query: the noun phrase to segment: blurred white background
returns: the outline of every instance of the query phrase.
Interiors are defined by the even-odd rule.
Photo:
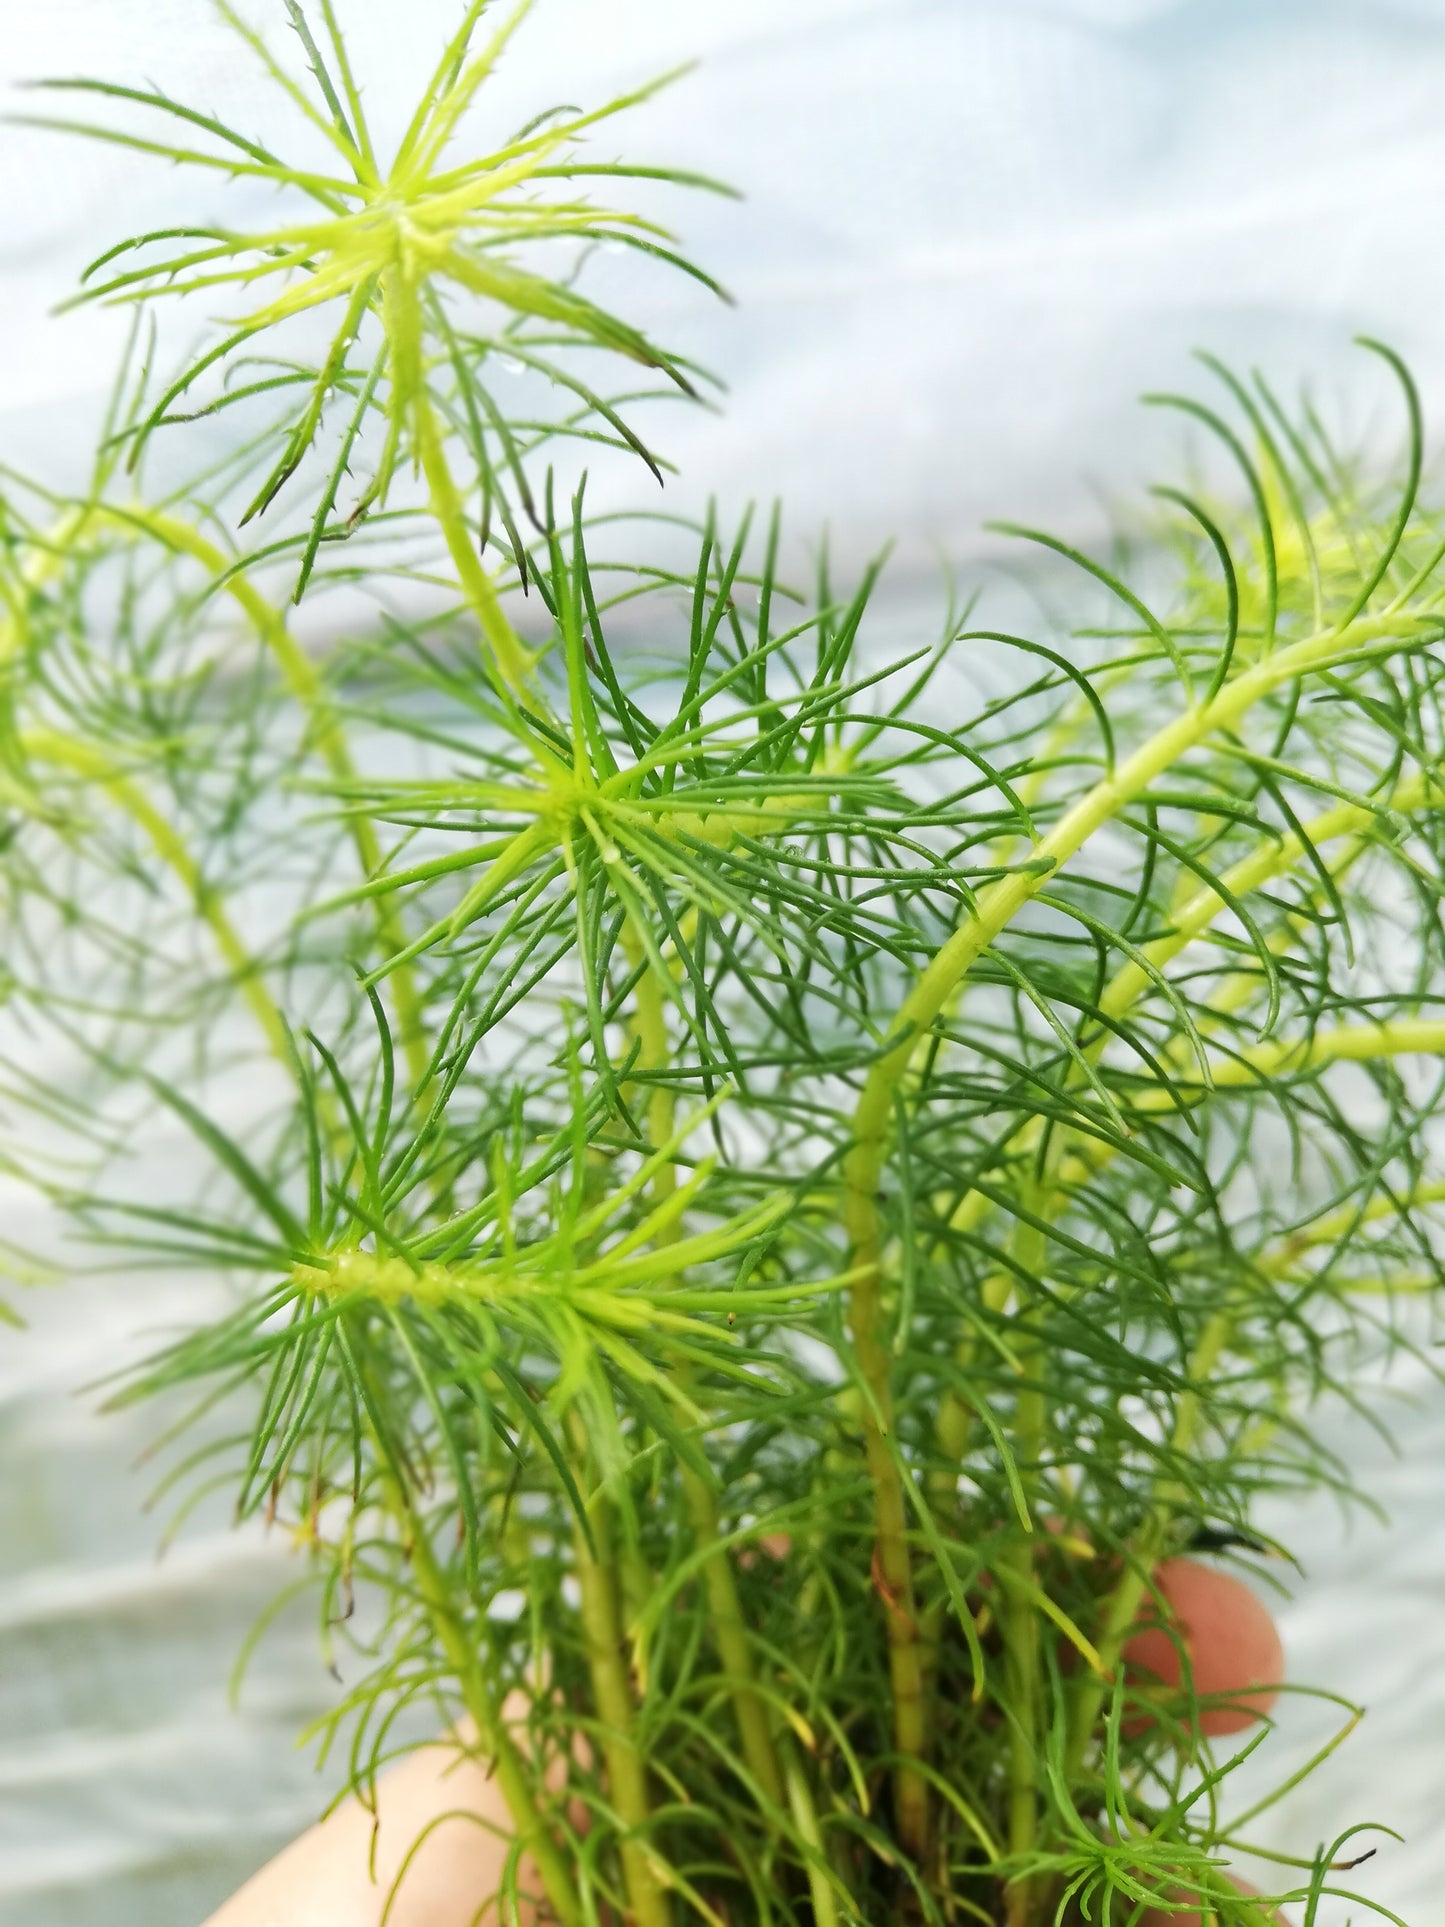
[[[516,43],[496,95],[498,129],[557,99],[590,102],[695,54],[702,68],[606,138],[627,152],[718,173],[746,191],[741,205],[695,197],[670,204],[692,250],[738,297],[736,312],[678,285],[647,315],[659,336],[717,368],[732,389],[724,416],[670,413],[662,443],[684,472],[677,500],[783,495],[795,527],[828,520],[845,554],[900,536],[900,574],[987,550],[981,520],[1010,514],[1086,537],[1104,529],[1111,495],[1159,471],[1180,430],[1134,405],[1138,390],[1190,383],[1193,345],[1266,368],[1286,391],[1308,378],[1347,424],[1388,431],[1399,406],[1352,333],[1382,334],[1412,360],[1433,422],[1445,415],[1445,116],[1445,0],[737,0],[725,9],[672,0],[544,0]],[[280,1549],[204,1530],[158,1566],[129,1458],[145,1433],[72,1396],[138,1329],[174,1313],[182,1287],[132,1281],[33,1298],[31,1334],[0,1338],[0,1927],[187,1927],[320,1805],[324,1793],[291,1736],[330,1690],[306,1624],[285,1622],[238,1717],[226,1709],[223,1679],[246,1625],[278,1580]],[[1405,1453],[1394,1461],[1360,1422],[1331,1418],[1332,1436],[1392,1513],[1391,1525],[1276,1509],[1267,1522],[1300,1547],[1307,1573],[1282,1617],[1294,1674],[1367,1702],[1370,1718],[1321,1774],[1258,1825],[1259,1836],[1303,1855],[1356,1819],[1389,1820],[1407,1837],[1354,1876],[1361,1890],[1429,1927],[1445,1880],[1445,1508],[1445,1397],[1422,1376],[1393,1415]],[[110,241],[215,203],[263,199],[134,157],[10,126],[0,136],[0,457],[62,481],[78,478],[121,334],[114,314],[50,315],[84,263]],[[202,0],[0,0],[0,79],[83,73],[155,83],[259,133],[273,115],[248,64]],[[373,111],[399,110],[458,9],[454,0],[340,0]],[[1322,1712],[1288,1702],[1258,1781],[1329,1730]],[[280,0],[249,0],[248,15],[286,34]],[[22,1204],[6,1195],[7,1231],[23,1240]]]

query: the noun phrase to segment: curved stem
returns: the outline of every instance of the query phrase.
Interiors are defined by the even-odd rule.
[[[1104,826],[1158,777],[1211,735],[1238,724],[1256,703],[1281,685],[1349,656],[1348,634],[1365,643],[1380,633],[1397,633],[1399,627],[1373,620],[1358,622],[1344,634],[1334,631],[1306,638],[1241,674],[1209,701],[1178,716],[1137,749],[1118,769],[1079,799],[1036,846],[1027,869],[1003,876],[980,892],[975,913],[935,954],[901,1007],[888,1045],[873,1065],[856,1110],[847,1173],[850,1214],[864,1238],[877,1228],[876,1184],[881,1171],[893,1093],[949,993],[1024,905]],[[858,1288],[866,1291],[878,1281],[864,1279]]]
[[[1205,932],[1236,901],[1286,874],[1304,856],[1305,842],[1292,831],[1236,862],[1221,875],[1224,893],[1205,885],[1182,905],[1169,932],[1140,946],[1139,955],[1157,973]],[[1305,837],[1314,849],[1348,836],[1352,840],[1327,867],[1329,878],[1338,881],[1373,844],[1368,834],[1379,812],[1359,805],[1339,804],[1305,824]],[[1098,1007],[1106,1017],[1121,1018],[1154,985],[1155,977],[1132,958],[1119,967],[1098,998]],[[1236,1009],[1245,997],[1258,993],[1258,973],[1244,971],[1231,976],[1210,999],[1208,1009],[1196,1018],[1196,1028],[1207,1037],[1216,1019]],[[1405,781],[1379,803],[1379,810],[1409,815],[1440,795],[1440,780],[1422,774]],[[981,1192],[969,1191],[958,1201],[949,1218],[953,1230],[972,1230],[991,1207]],[[1010,1150],[1025,1148],[1039,1136],[1039,1121],[1030,1119],[1004,1147]],[[1298,911],[1290,914],[1271,946],[1281,949],[1306,921]],[[1109,1032],[1103,1029],[1085,1049],[1085,1055],[1097,1062],[1108,1042]],[[1186,1045],[1175,1053],[1176,1062],[1186,1062],[1189,1054]],[[1073,1067],[1068,1081],[1077,1082],[1081,1073]],[[1321,889],[1317,879],[1310,894],[1312,901]]]
[[[1001,1588],[999,1619],[1004,1642],[1009,1703],[1009,1851],[1021,1858],[1034,1850],[1038,1832],[1039,1747],[1043,1714],[1040,1632],[1035,1596],[1032,1534],[1015,1542],[999,1563],[1029,1583]],[[1019,1319],[1018,1376],[1014,1416],[1014,1455],[1031,1514],[1035,1512],[1033,1493],[1046,1446],[1047,1416],[1040,1347],[1028,1306]],[[1040,1224],[1018,1221],[1012,1241],[1015,1276],[1042,1279],[1048,1256],[1047,1238]],[[1048,1146],[1043,1169],[1031,1183],[1025,1201],[1032,1217],[1042,1220],[1051,1208],[1059,1143],[1054,1138]],[[1008,1887],[1009,1927],[1028,1927],[1036,1885],[1025,1876]]]
[[[78,741],[46,732],[29,732],[21,739],[26,756],[68,769],[99,784],[117,806],[139,826],[161,858],[186,889],[266,1037],[270,1049],[291,1075],[295,1076],[295,1059],[290,1035],[281,1013],[267,990],[258,964],[248,951],[215,892],[209,886],[180,835],[134,784],[116,770],[102,753]]]
[[[1226,895],[1206,885],[1185,901],[1167,934],[1140,946],[1139,957],[1158,971],[1208,929],[1230,906],[1230,902],[1260,889],[1298,864],[1305,853],[1305,842],[1298,833],[1289,832],[1231,866],[1221,877]],[[1347,836],[1355,841],[1328,870],[1337,879],[1369,845],[1368,832],[1378,819],[1378,811],[1344,802],[1312,819],[1304,830],[1313,849]],[[1099,1009],[1107,1016],[1119,1017],[1147,991],[1153,980],[1144,964],[1130,959],[1118,969],[1099,999]],[[1410,814],[1440,790],[1439,781],[1422,775],[1403,783],[1380,804],[1380,809]],[[1101,1037],[1094,1049],[1101,1050],[1105,1039]],[[1287,920],[1292,931],[1297,920]]]
[[[924,1664],[907,1537],[904,1479],[889,1442],[893,1423],[892,1360],[881,1334],[882,1228],[879,1193],[895,1096],[947,998],[979,957],[1041,887],[1079,852],[1093,835],[1174,764],[1214,733],[1235,727],[1261,699],[1283,684],[1350,658],[1365,643],[1399,635],[1401,623],[1392,618],[1362,618],[1303,639],[1243,671],[1203,704],[1193,706],[1164,726],[1074,804],[1035,848],[1027,869],[1003,876],[980,892],[974,913],[936,953],[901,1006],[888,1042],[870,1070],[854,1115],[851,1145],[844,1165],[845,1215],[854,1277],[848,1316],[867,1396],[864,1401],[865,1448],[874,1495],[878,1566],[885,1586],[896,1747],[901,1755],[920,1757],[926,1735],[922,1701]],[[895,1772],[895,1797],[901,1839],[917,1855],[927,1847],[929,1798],[925,1779],[904,1765]]]
[[[333,777],[341,784],[354,784],[357,774],[343,729],[332,708],[323,681],[313,661],[292,634],[281,611],[268,601],[220,548],[179,517],[139,505],[127,510],[97,509],[98,516],[147,533],[171,550],[188,555],[216,578],[226,576],[225,590],[245,613],[274,658],[288,690],[307,715],[316,745]],[[414,1089],[419,1092],[425,1082],[429,1059],[415,974],[407,963],[391,972],[403,1052]],[[365,815],[351,814],[349,821],[358,861],[367,882],[381,874],[384,864],[374,826]],[[390,956],[405,948],[406,937],[395,905],[387,895],[375,898],[378,938]]]

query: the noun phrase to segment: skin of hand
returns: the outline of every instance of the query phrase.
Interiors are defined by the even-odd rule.
[[[462,1730],[454,1740],[440,1741],[412,1752],[377,1779],[375,1815],[355,1797],[293,1841],[207,1919],[203,1927],[378,1927],[399,1872],[406,1871],[387,1917],[387,1927],[497,1927],[503,1918],[498,1902],[480,1903],[501,1890],[510,1848],[510,1820],[501,1790],[478,1755],[466,1750],[472,1736]],[[541,1886],[525,1861],[518,1876],[521,1892],[538,1896]],[[517,1927],[535,1927],[536,1908],[523,1904]],[[510,1701],[503,1709],[504,1719],[520,1718],[522,1708]]]
[[[501,1927],[497,1902],[509,1851],[509,1820],[501,1791],[463,1735],[419,1749],[377,1779],[375,1815],[354,1797],[290,1844],[204,1922],[204,1927],[379,1927],[402,1866],[406,1874],[392,1900],[385,1927]],[[1166,1690],[1180,1685],[1179,1639],[1186,1645],[1195,1691],[1232,1702],[1200,1715],[1204,1733],[1227,1736],[1267,1712],[1284,1669],[1277,1631],[1265,1608],[1242,1582],[1189,1559],[1167,1561],[1155,1574],[1160,1606],[1150,1615],[1163,1624],[1147,1626],[1125,1647],[1126,1664]],[[1144,1917],[1140,1927],[1210,1927],[1198,1912],[1153,1912]],[[524,1863],[519,1879],[523,1893],[538,1893],[535,1877]],[[523,1906],[518,1927],[535,1927],[536,1909]],[[509,1702],[503,1717],[520,1720],[521,1708]]]
[[[1181,1644],[1188,1653],[1192,1690],[1202,1700],[1219,1702],[1200,1711],[1197,1726],[1206,1737],[1228,1737],[1244,1730],[1273,1707],[1284,1672],[1284,1654],[1277,1628],[1263,1603],[1239,1578],[1194,1560],[1179,1558],[1163,1562],[1153,1573],[1158,1600],[1147,1612],[1148,1623],[1123,1648],[1126,1665],[1140,1686],[1157,1680],[1162,1694],[1178,1693],[1181,1685]],[[1213,1916],[1191,1910],[1184,1912],[1148,1911],[1139,1927],[1212,1927]],[[1259,1891],[1243,1879],[1233,1878],[1239,1892],[1253,1896]],[[1290,1927],[1285,1915],[1273,1914],[1277,1927]]]
[[[1280,1636],[1265,1606],[1238,1577],[1186,1558],[1173,1558],[1157,1566],[1153,1578],[1158,1597],[1140,1617],[1149,1622],[1124,1646],[1124,1660],[1136,1687],[1145,1688],[1156,1682],[1166,1697],[1181,1687],[1181,1644],[1189,1654],[1192,1694],[1205,1703],[1198,1716],[1199,1731],[1207,1737],[1227,1737],[1245,1730],[1274,1706],[1285,1669]]]

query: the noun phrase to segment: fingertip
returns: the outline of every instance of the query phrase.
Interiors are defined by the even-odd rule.
[[[1283,1644],[1271,1613],[1249,1586],[1233,1574],[1185,1557],[1163,1561],[1154,1574],[1156,1624],[1143,1626],[1124,1646],[1125,1665],[1139,1687],[1157,1686],[1162,1693],[1177,1691],[1182,1683],[1181,1642],[1188,1655],[1190,1683],[1194,1698],[1207,1703],[1199,1713],[1198,1726],[1205,1737],[1225,1737],[1246,1729],[1274,1708],[1285,1671]]]

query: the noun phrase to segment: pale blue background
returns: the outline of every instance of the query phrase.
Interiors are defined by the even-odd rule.
[[[665,443],[688,477],[676,499],[785,494],[797,522],[829,519],[845,554],[901,532],[900,576],[989,547],[977,528],[987,514],[1023,515],[1087,537],[1105,528],[1110,494],[1155,471],[1179,432],[1133,407],[1138,389],[1189,381],[1192,344],[1265,364],[1286,389],[1308,375],[1343,422],[1388,439],[1394,408],[1376,367],[1346,345],[1357,329],[1384,334],[1413,359],[1435,424],[1445,412],[1445,5],[1399,0],[899,0],[869,6],[838,0],[542,0],[508,64],[501,129],[552,98],[589,99],[695,53],[704,68],[617,137],[629,149],[716,171],[747,189],[743,207],[699,201],[676,209],[694,250],[739,296],[736,314],[674,288],[655,315],[659,332],[719,367],[733,387],[725,418],[671,416]],[[223,1677],[241,1633],[282,1572],[282,1551],[204,1526],[160,1567],[127,1460],[145,1435],[70,1395],[141,1325],[186,1309],[186,1285],[131,1281],[35,1299],[33,1334],[0,1341],[0,1927],[187,1927],[318,1807],[322,1794],[290,1736],[330,1690],[305,1626],[287,1624],[269,1649],[241,1718],[226,1712]],[[1438,1918],[1445,1780],[1445,1400],[1425,1383],[1399,1417],[1406,1457],[1393,1467],[1361,1427],[1333,1422],[1341,1450],[1369,1465],[1395,1524],[1343,1530],[1327,1506],[1271,1520],[1306,1549],[1309,1578],[1283,1619],[1294,1672],[1369,1700],[1370,1718],[1342,1755],[1273,1817],[1273,1838],[1304,1852],[1355,1818],[1387,1818],[1408,1835],[1356,1878],[1421,1927]],[[116,345],[111,316],[47,317],[85,259],[115,237],[195,210],[196,185],[150,163],[0,129],[0,451],[63,478],[77,472]],[[11,76],[82,71],[151,79],[261,130],[270,111],[201,0],[0,0],[0,61]],[[341,0],[376,107],[401,99],[455,8],[452,0]],[[1321,1719],[1305,1705],[1287,1707],[1273,1762],[1315,1741]],[[12,1235],[45,1237],[11,1193],[0,1193]]]

